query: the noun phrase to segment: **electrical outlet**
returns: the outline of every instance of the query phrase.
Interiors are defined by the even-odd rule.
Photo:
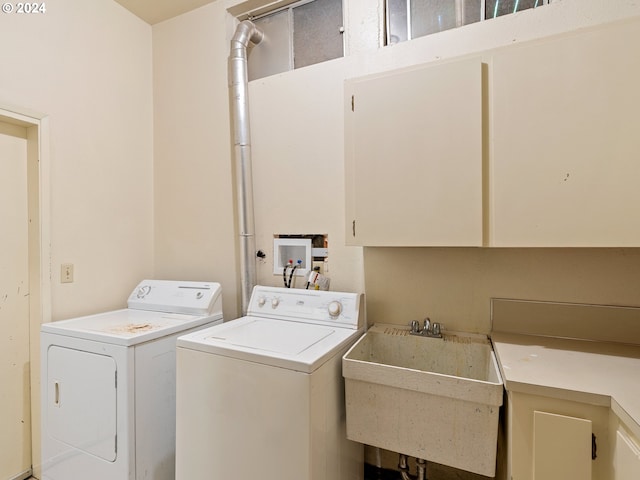
[[[61,265],[61,269],[60,278],[61,283],[72,283],[74,280],[74,265],[70,263],[66,263]]]

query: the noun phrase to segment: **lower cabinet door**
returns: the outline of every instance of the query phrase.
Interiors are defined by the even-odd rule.
[[[640,479],[640,448],[623,432],[619,430],[616,433],[614,460],[614,480],[636,480]]]
[[[590,480],[592,476],[592,422],[588,420],[538,411],[534,411],[533,446],[533,480]]]

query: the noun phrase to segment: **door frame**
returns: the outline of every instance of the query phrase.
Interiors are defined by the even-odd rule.
[[[49,116],[25,109],[0,103],[0,121],[26,128],[27,134],[27,181],[29,225],[28,230],[29,283],[29,322],[31,421],[31,459],[33,475],[40,479],[41,467],[41,418],[40,385],[40,325],[51,321],[51,229],[50,206],[50,154],[49,147],[50,141]]]

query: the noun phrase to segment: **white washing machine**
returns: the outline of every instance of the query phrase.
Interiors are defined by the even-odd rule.
[[[41,328],[42,378],[42,480],[173,480],[175,476],[175,346],[177,336],[222,322],[221,286],[217,283],[144,280],[134,290],[128,300],[128,308],[99,314],[45,324]]]
[[[309,480],[358,480],[363,478],[363,446],[346,439],[344,389],[341,368],[341,357],[364,332],[363,298],[361,294],[256,286],[253,291],[246,316],[224,324],[179,337],[177,345],[176,466],[176,480],[212,479]]]

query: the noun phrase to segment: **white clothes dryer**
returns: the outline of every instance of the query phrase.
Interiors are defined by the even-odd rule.
[[[221,288],[219,283],[143,280],[127,299],[129,308],[45,324],[41,328],[42,396],[42,480],[74,480],[85,478],[96,480],[173,480],[175,476],[175,346],[177,336],[223,322]]]
[[[179,337],[177,343],[176,454],[176,480],[210,479],[313,480],[359,480],[363,478],[363,445],[346,439],[344,389],[341,367],[341,357],[364,332],[363,294],[280,288],[257,286],[253,290],[246,317]]]

